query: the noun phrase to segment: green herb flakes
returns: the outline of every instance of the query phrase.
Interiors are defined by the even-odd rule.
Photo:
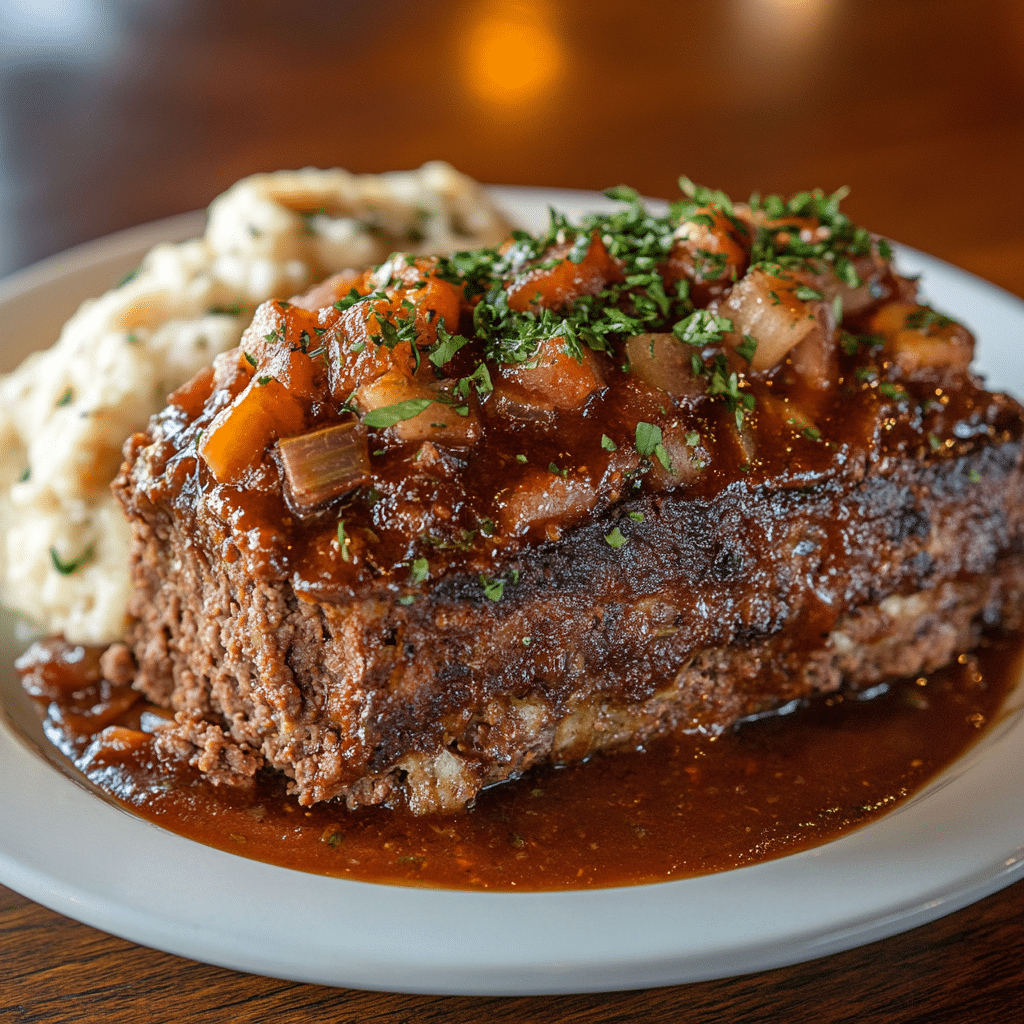
[[[90,546],[76,559],[70,561],[66,561],[61,558],[55,547],[51,546],[49,550],[51,561],[56,571],[62,575],[71,575],[92,558],[94,554],[94,548]]]
[[[743,342],[735,348],[737,352],[749,364],[752,360],[757,348],[757,341],[751,334],[744,334]]]
[[[432,403],[434,399],[421,398],[417,399],[411,399],[389,406],[374,409],[364,415],[362,421],[366,426],[379,429],[393,426],[399,422],[413,418],[427,409]]]
[[[351,555],[348,549],[348,545],[349,541],[346,535],[345,525],[343,520],[339,519],[337,529],[337,539],[341,553],[342,559],[346,562],[351,561]]]
[[[895,401],[906,401],[909,397],[907,391],[900,387],[888,381],[883,381],[878,386],[878,392]]]
[[[655,456],[666,470],[671,471],[671,461],[663,445],[663,438],[661,428],[654,424],[641,421],[636,425],[635,446],[639,454],[644,457]]]

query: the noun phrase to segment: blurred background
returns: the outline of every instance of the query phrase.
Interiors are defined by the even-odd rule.
[[[0,275],[111,230],[205,206],[234,180],[253,171],[312,165],[371,171],[412,167],[442,157],[481,181],[600,189],[625,181],[654,196],[675,197],[680,172],[734,194],[852,186],[848,212],[877,231],[945,258],[1022,294],[1024,286],[1024,2],[1010,0],[488,0],[0,0]]]

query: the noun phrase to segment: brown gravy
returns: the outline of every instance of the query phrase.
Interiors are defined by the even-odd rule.
[[[124,753],[95,741],[90,725],[121,723],[137,729],[144,713],[129,691],[98,681],[98,652],[49,641],[37,646],[18,663],[26,687],[43,710],[47,735],[91,781],[132,812],[171,831],[216,848],[293,869],[372,882],[490,890],[554,890],[641,884],[728,870],[823,844],[880,816],[921,787],[968,749],[999,712],[1022,667],[1022,637],[992,636],[951,666],[922,678],[893,682],[886,691],[821,698],[793,712],[748,723],[718,738],[687,736],[665,740],[643,752],[596,758],[585,764],[541,771],[483,793],[472,811],[449,817],[415,817],[403,810],[362,808],[354,812],[322,803],[306,810],[285,794],[284,778],[267,773],[251,793],[216,787],[189,767],[157,763],[149,746]],[[48,700],[59,687],[67,696]],[[69,678],[84,685],[71,692]]]

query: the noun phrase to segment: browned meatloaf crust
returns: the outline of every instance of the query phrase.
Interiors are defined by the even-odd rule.
[[[616,490],[581,516],[548,517],[502,547],[454,553],[412,588],[391,567],[342,565],[325,581],[291,549],[321,550],[337,527],[337,504],[319,536],[276,486],[262,504],[228,507],[194,448],[226,400],[208,380],[206,412],[187,395],[128,443],[117,489],[130,515],[135,537],[132,641],[139,668],[136,684],[152,700],[176,710],[176,724],[157,741],[164,754],[188,757],[215,780],[238,783],[267,765],[288,773],[301,803],[341,798],[350,805],[407,802],[417,813],[465,807],[483,787],[517,776],[534,764],[577,760],[603,749],[637,747],[670,730],[716,731],[808,695],[932,670],[975,643],[982,627],[1019,623],[1024,599],[1024,412],[1011,398],[985,393],[968,375],[927,377],[909,388],[960,396],[929,419],[903,394],[887,400],[865,387],[838,413],[818,413],[832,450],[822,455],[817,429],[785,435],[790,447],[776,452],[754,414],[751,437],[760,457],[688,486],[644,483],[625,495]],[[464,450],[451,459],[418,441],[415,467],[405,444],[379,430],[390,456],[429,478],[421,455],[462,473],[473,462]],[[276,515],[300,525],[267,541],[263,533]],[[485,435],[495,398],[479,400]],[[514,469],[497,442],[488,459]],[[727,461],[722,440],[706,457]]]

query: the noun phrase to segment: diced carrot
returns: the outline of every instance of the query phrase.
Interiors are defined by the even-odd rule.
[[[304,410],[300,400],[277,380],[257,376],[230,406],[218,415],[204,434],[198,450],[219,482],[234,481],[246,470],[258,464],[267,449],[275,438],[300,432],[304,425]]]
[[[292,351],[287,353],[280,371],[273,375],[294,395],[309,399],[316,399],[322,392],[322,378],[326,375],[323,366],[301,351]]]
[[[904,374],[912,375],[922,372],[951,370],[965,371],[973,358],[974,339],[970,332],[959,323],[937,313],[928,306],[909,302],[890,302],[880,307],[871,318],[870,329],[882,336],[885,350]]]
[[[437,339],[437,323],[443,320],[446,328],[450,333],[457,333],[462,303],[462,290],[451,283],[436,276],[428,278],[424,287],[408,292],[408,298],[416,307],[417,344],[422,347],[434,344]]]
[[[533,358],[524,364],[504,364],[497,372],[499,379],[511,382],[527,393],[534,395],[558,409],[573,409],[581,405],[590,394],[603,386],[603,376],[595,353],[588,349],[584,350],[581,363],[563,349],[563,339],[555,337],[542,342]]]
[[[598,294],[611,284],[625,279],[620,265],[608,252],[596,230],[592,235],[590,245],[579,265],[564,257],[551,269],[532,269],[519,276],[508,285],[508,304],[510,309],[520,312],[538,308],[565,308],[581,296]],[[570,246],[561,247],[567,252]]]
[[[665,278],[667,285],[682,279],[691,281],[691,296],[699,307],[705,305],[712,299],[720,295],[745,272],[749,259],[750,232],[746,225],[714,207],[705,207],[692,218],[681,223],[675,233],[675,241],[665,268]]]

